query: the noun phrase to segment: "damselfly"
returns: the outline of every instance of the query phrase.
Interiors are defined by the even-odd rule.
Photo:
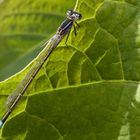
[[[0,121],[0,127],[2,126],[17,104],[24,94],[28,87],[31,83],[41,68],[42,66],[48,58],[52,52],[61,41],[64,37],[65,35],[70,35],[69,34],[73,26],[74,27],[74,31],[76,36],[76,31],[74,23],[76,23],[76,25],[78,25],[76,21],[77,20],[81,19],[81,14],[77,12],[72,10],[68,10],[67,13],[67,17],[62,23],[58,29],[55,35],[49,40],[44,44],[45,47],[37,57],[35,64],[31,67],[30,71],[28,72],[24,78],[19,84],[15,90],[13,92],[8,98],[7,103],[7,109],[6,113],[5,113]],[[67,36],[66,40],[67,42],[68,37],[69,36]]]

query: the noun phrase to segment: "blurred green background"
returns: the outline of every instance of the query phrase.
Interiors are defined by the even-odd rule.
[[[56,31],[58,27],[65,18],[66,13],[67,9],[74,9],[74,6],[76,2],[76,0],[67,0],[69,1],[63,0],[0,0],[0,81],[1,81],[13,75],[24,68],[32,59],[36,57],[39,52],[41,51],[42,47],[40,47],[43,43],[45,41],[49,39]]]

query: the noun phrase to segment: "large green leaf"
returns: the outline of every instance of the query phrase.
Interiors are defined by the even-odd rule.
[[[140,87],[139,83],[140,79],[140,64],[139,60],[140,54],[140,37],[139,24],[140,10],[139,8],[140,4],[139,0],[130,0],[124,1],[118,0],[79,0],[77,4],[77,9],[83,16],[82,20],[79,22],[80,28],[76,37],[72,31],[68,42],[69,46],[65,46],[63,42],[57,47],[36,77],[28,89],[26,95],[11,115],[3,127],[1,135],[3,139],[22,139],[63,140],[140,140],[140,135],[139,131],[140,123]],[[5,111],[3,105],[8,95],[13,91],[29,70],[32,64],[27,66],[24,70],[0,84],[1,97],[0,98],[1,114]]]

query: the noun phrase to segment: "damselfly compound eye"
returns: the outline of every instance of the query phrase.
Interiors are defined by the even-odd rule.
[[[73,11],[72,10],[68,10],[67,12],[67,16],[69,16],[73,14]]]
[[[79,13],[77,13],[75,14],[78,19],[81,19],[82,17],[83,16]]]

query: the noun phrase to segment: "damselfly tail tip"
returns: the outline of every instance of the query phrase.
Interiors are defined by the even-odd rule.
[[[0,129],[3,125],[3,123],[1,119],[0,122]]]

